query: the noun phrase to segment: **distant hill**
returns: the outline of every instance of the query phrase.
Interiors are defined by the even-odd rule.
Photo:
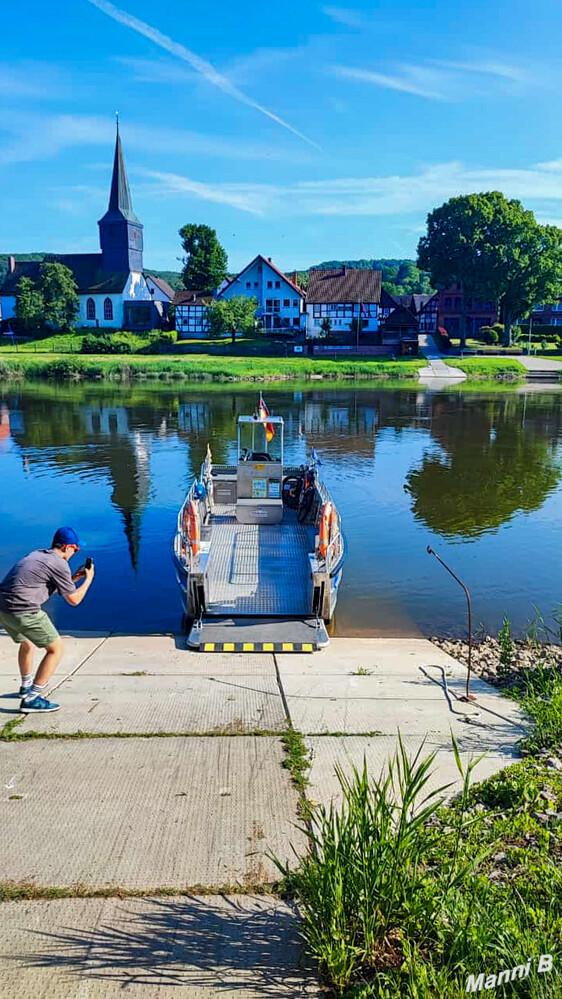
[[[153,268],[145,267],[146,271],[156,277],[160,277],[168,282],[169,285],[174,289],[183,289],[184,287],[181,276],[181,272],[162,270],[157,270]]]

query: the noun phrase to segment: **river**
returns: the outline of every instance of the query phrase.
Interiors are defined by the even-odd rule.
[[[323,475],[342,514],[349,549],[333,631],[340,636],[463,635],[466,626],[465,597],[455,582],[426,550],[429,543],[467,584],[473,596],[475,628],[495,632],[507,613],[515,633],[522,634],[538,608],[547,619],[559,601],[562,560],[562,391],[527,388],[477,392],[466,388],[435,392],[420,388],[351,387],[344,385],[266,387],[269,409],[286,420],[286,461],[300,464],[313,446],[321,458]],[[62,524],[75,525],[96,565],[96,579],[89,596],[77,610],[55,597],[49,607],[58,625],[70,629],[138,633],[176,630],[180,624],[180,603],[169,549],[177,511],[210,442],[216,462],[233,459],[236,417],[253,411],[260,389],[235,386],[97,386],[36,383],[4,386],[0,393],[0,575],[27,550],[48,545],[54,528]]]

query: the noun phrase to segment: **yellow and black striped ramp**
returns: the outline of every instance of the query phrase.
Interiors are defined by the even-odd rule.
[[[318,651],[319,647],[316,643],[296,642],[202,642],[199,647],[200,651],[210,653],[310,653]]]
[[[188,647],[206,653],[313,653],[329,644],[329,639],[324,623],[313,618],[216,618],[208,616],[203,618],[201,624],[194,624],[188,638]]]

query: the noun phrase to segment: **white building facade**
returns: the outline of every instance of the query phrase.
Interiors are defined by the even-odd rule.
[[[290,279],[274,265],[271,259],[259,255],[217,294],[219,299],[226,299],[236,296],[256,297],[258,304],[257,317],[262,321],[265,331],[280,331],[297,333],[303,328],[305,321],[305,292],[296,284],[296,274]]]

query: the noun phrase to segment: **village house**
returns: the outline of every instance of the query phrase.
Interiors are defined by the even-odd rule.
[[[395,355],[406,356],[414,356],[418,354],[418,343],[419,323],[418,319],[411,310],[401,305],[398,305],[380,325],[380,335],[381,345],[385,347]]]
[[[538,304],[533,308],[532,317],[533,324],[547,325],[552,326],[562,326],[562,299],[557,302],[552,304]]]
[[[258,255],[234,278],[218,293],[218,299],[228,299],[234,296],[242,295],[256,298],[258,302],[257,316],[266,331],[299,332],[304,318],[305,292],[298,286],[296,272],[290,280],[273,262],[271,258]]]
[[[45,262],[59,262],[71,270],[78,288],[79,302],[78,327],[124,328],[130,330],[149,329],[166,325],[169,307],[174,295],[173,289],[162,279],[147,273],[143,266],[143,225],[134,213],[118,125],[108,210],[98,223],[101,253],[77,254],[50,254],[45,257]],[[2,321],[4,325],[15,325],[17,285],[24,275],[37,282],[41,265],[39,261],[19,261],[11,255],[0,293]]]
[[[243,296],[257,299],[256,320],[260,321],[267,332],[300,333],[305,317],[304,307],[305,293],[298,285],[296,272],[290,279],[273,263],[271,258],[258,255],[236,276],[214,291],[189,290],[176,292],[174,302],[176,313],[176,329],[180,338],[208,336],[208,303],[213,300],[227,300],[235,296]]]
[[[378,270],[351,268],[343,265],[337,269],[309,269],[309,285],[306,298],[306,331],[308,337],[319,337],[322,333],[322,323],[326,318],[330,321],[332,333],[339,334],[353,344],[353,335],[350,328],[353,319],[361,318],[362,335],[378,333],[379,321],[389,315],[396,303],[382,288],[382,273]]]
[[[459,282],[450,287],[439,291],[437,304],[438,326],[444,328],[451,337],[459,337],[461,333],[461,326],[463,310],[463,301],[462,288]],[[467,321],[466,330],[467,336],[474,336],[478,337],[482,326],[490,326],[498,321],[498,314],[497,305],[492,302],[482,302],[469,299],[466,303],[466,317]]]

